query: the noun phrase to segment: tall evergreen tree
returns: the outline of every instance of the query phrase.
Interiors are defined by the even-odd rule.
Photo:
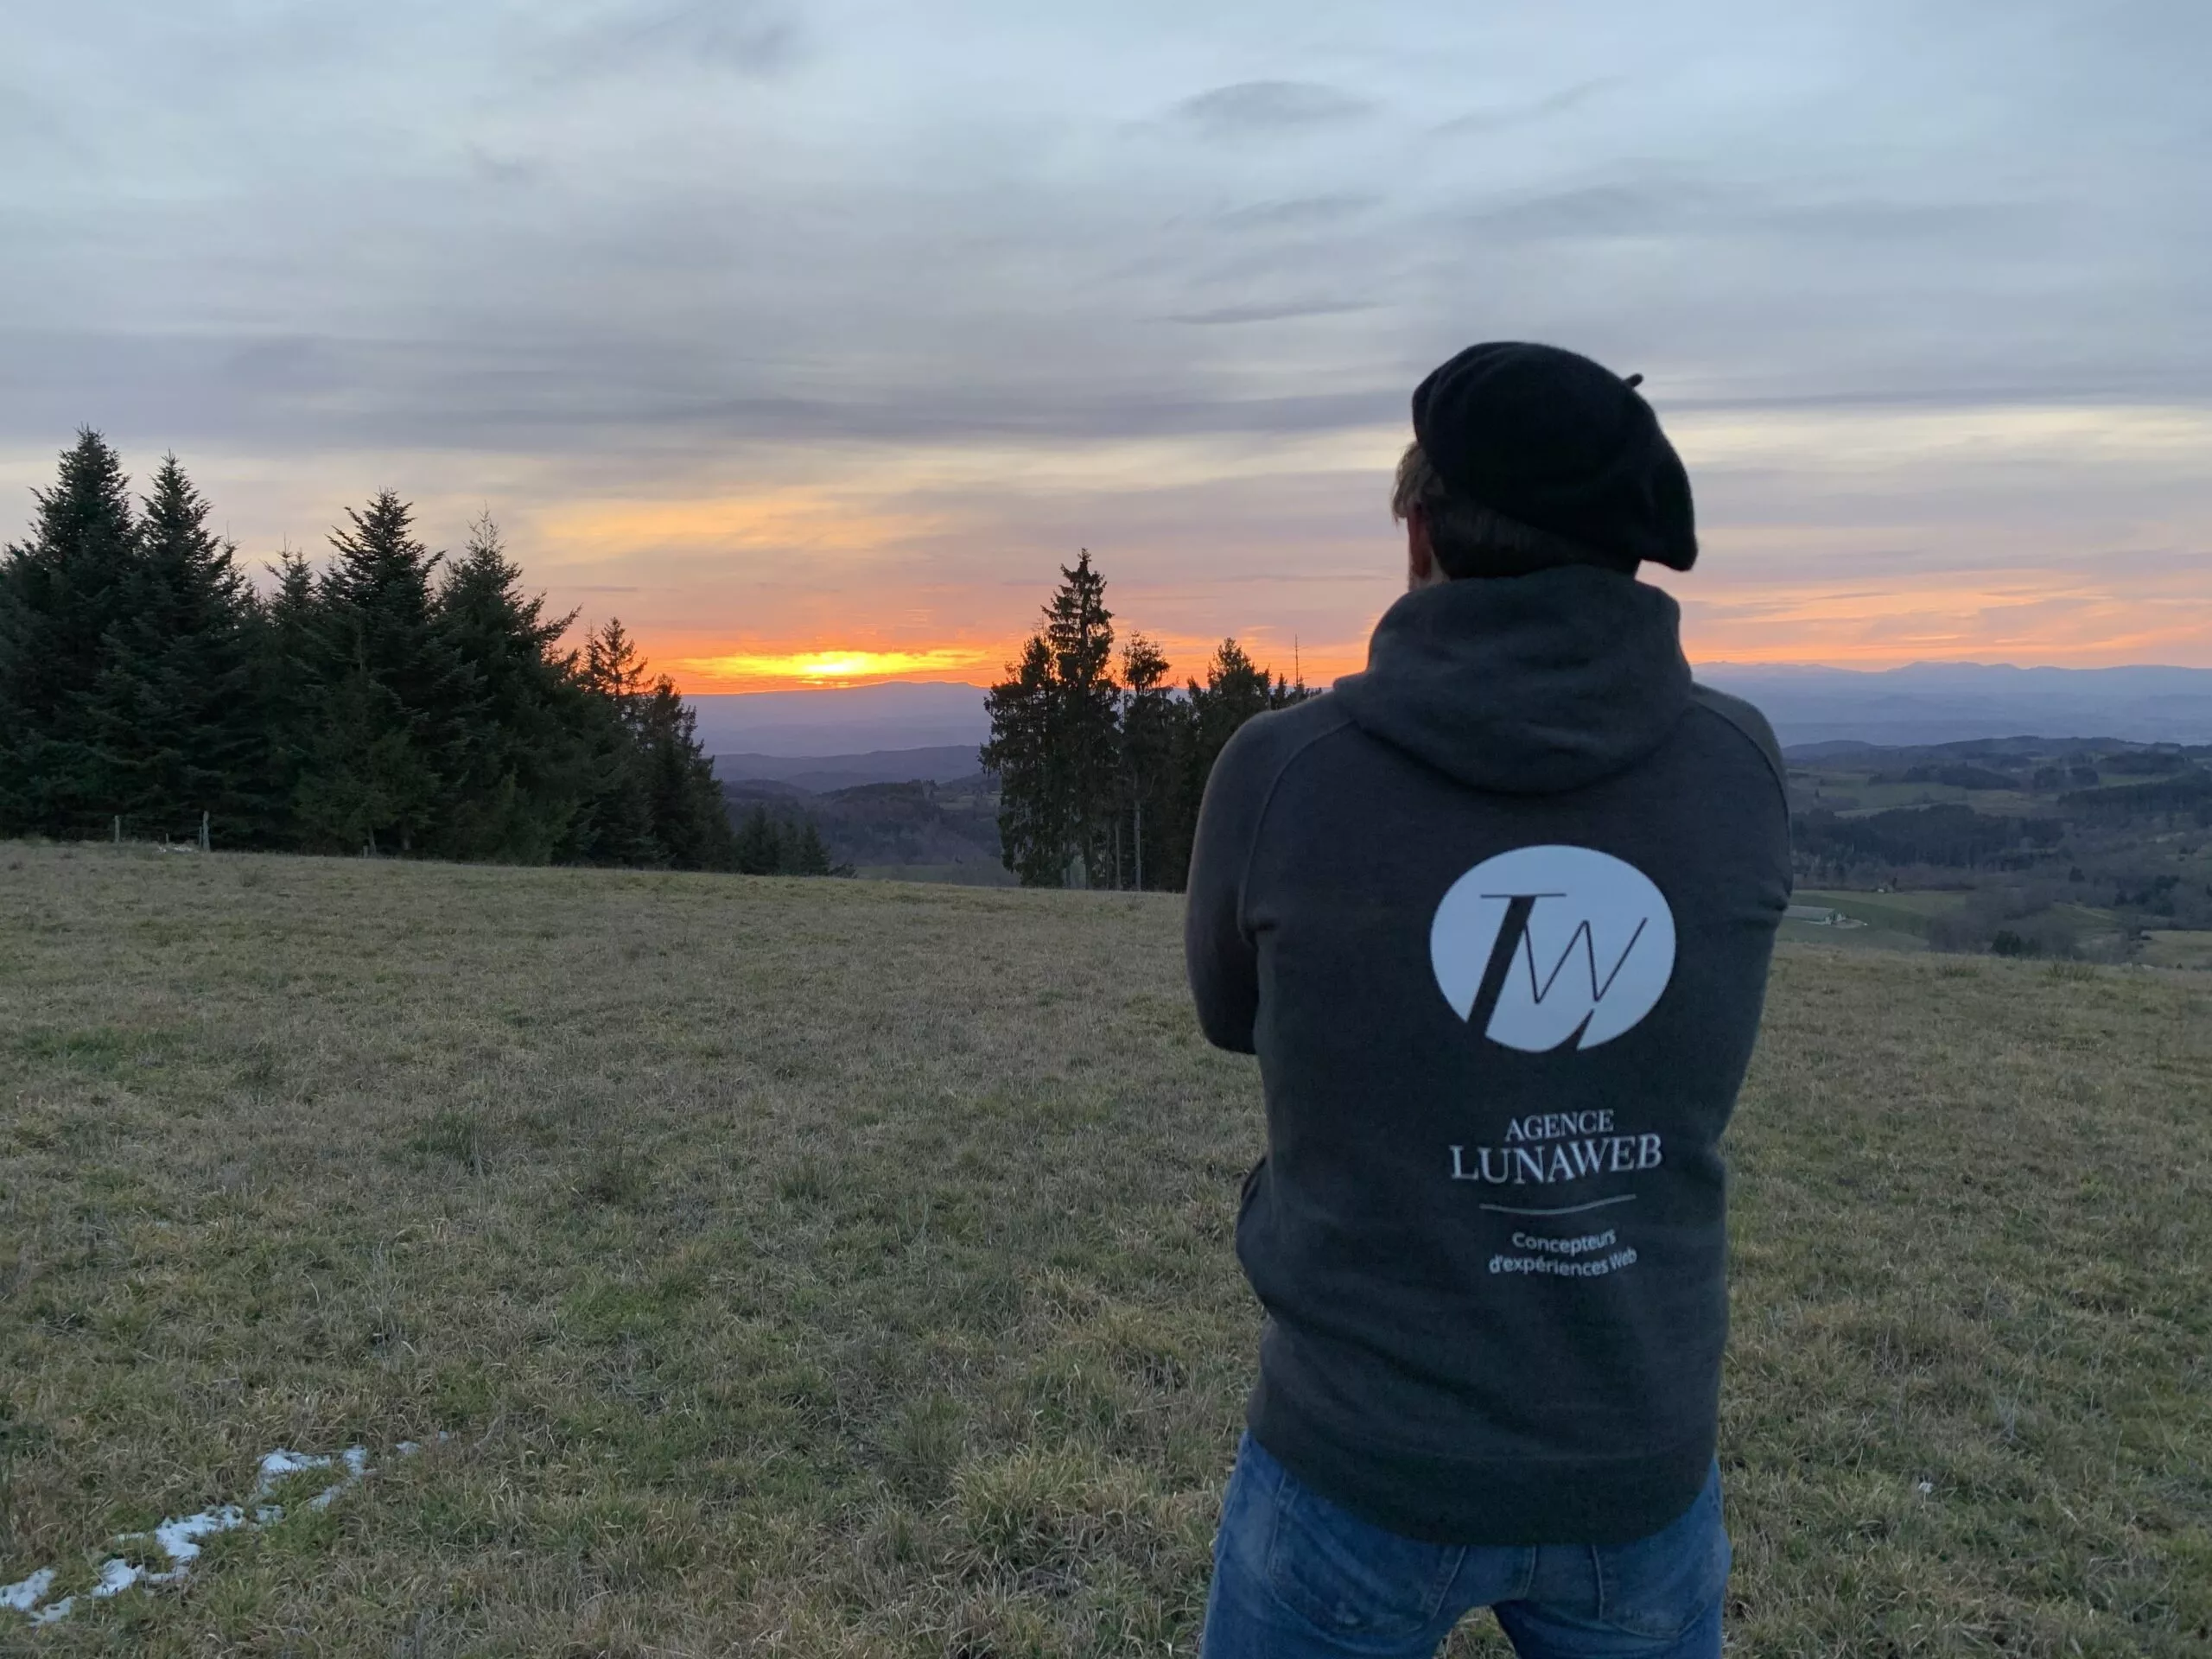
[[[1205,788],[1217,759],[1236,730],[1254,715],[1304,700],[1308,694],[1302,683],[1293,685],[1257,665],[1233,638],[1224,640],[1209,664],[1205,681],[1188,680],[1172,765],[1175,795],[1164,825],[1161,849],[1163,885],[1179,891],[1185,885],[1191,851]]]
[[[270,571],[276,578],[274,590],[257,608],[255,618],[255,687],[264,728],[258,795],[262,808],[254,837],[260,844],[289,846],[300,840],[294,809],[320,735],[317,663],[321,642],[319,602],[315,573],[302,555],[287,549]]]
[[[779,826],[764,804],[753,806],[736,829],[734,868],[740,873],[748,874],[772,874],[780,872],[783,863],[783,838]]]
[[[696,717],[666,676],[658,678],[639,709],[639,736],[652,826],[661,861],[676,868],[719,870],[734,868],[735,842],[726,800],[696,732]]]
[[[1112,672],[1113,620],[1104,603],[1104,582],[1084,550],[1075,567],[1062,567],[1062,582],[1046,607],[1043,629],[1025,643],[1021,658],[986,697],[994,734],[979,756],[982,766],[1000,779],[1002,860],[1027,886],[1105,885],[1109,877],[1120,774],[1119,694]]]
[[[121,613],[107,630],[105,659],[86,699],[91,734],[111,808],[149,830],[188,832],[205,811],[226,837],[252,839],[264,816],[257,785],[264,771],[265,712],[254,694],[253,602],[230,544],[207,529],[209,506],[172,454],[159,467],[139,518],[138,552],[120,584]]]
[[[588,633],[577,674],[587,699],[581,724],[586,769],[584,793],[563,854],[587,863],[646,867],[662,862],[643,778],[639,739],[644,721],[639,706],[647,694],[644,664],[618,618]]]
[[[321,728],[296,803],[301,829],[310,844],[340,849],[409,852],[429,849],[447,825],[460,782],[473,765],[466,715],[474,698],[473,677],[437,622],[431,582],[441,560],[412,535],[412,507],[385,489],[364,511],[346,510],[351,526],[331,534],[337,557],[319,582],[315,664]]]
[[[1104,605],[1104,578],[1092,568],[1088,550],[1081,550],[1077,567],[1062,569],[1063,582],[1046,607],[1045,633],[1053,652],[1056,681],[1054,753],[1061,772],[1074,858],[1081,861],[1068,877],[1072,884],[1105,886],[1111,869],[1111,842],[1117,789],[1119,695],[1113,674],[1113,616]]]
[[[435,606],[436,628],[470,676],[468,699],[459,717],[467,733],[465,771],[457,780],[452,815],[437,840],[438,850],[453,856],[542,863],[565,843],[585,790],[587,768],[581,698],[570,663],[555,647],[575,616],[546,617],[543,596],[524,594],[520,569],[508,559],[497,526],[486,512],[472,524],[465,552],[447,567]]]
[[[1165,886],[1170,861],[1161,856],[1174,816],[1175,776],[1173,769],[1185,708],[1176,700],[1169,681],[1170,664],[1154,641],[1135,633],[1123,649],[1122,668],[1122,696],[1120,726],[1121,785],[1128,833],[1128,852],[1121,873],[1124,885],[1139,889]]]
[[[63,452],[55,488],[35,493],[36,514],[29,538],[0,554],[0,830],[75,836],[94,831],[117,807],[99,748],[92,694],[109,661],[111,632],[127,615],[131,576],[138,556],[137,529],[119,458],[97,431],[84,428],[72,448]]]
[[[786,874],[806,876],[851,875],[851,868],[835,865],[817,823],[810,817],[788,830],[784,852],[783,868]]]
[[[570,855],[592,862],[701,869],[736,868],[738,843],[712,764],[696,737],[695,716],[665,676],[649,679],[646,664],[617,619],[588,636],[581,675],[592,704],[586,734],[589,783],[572,837]]]
[[[999,823],[1002,863],[1026,887],[1058,886],[1065,877],[1071,834],[1052,753],[1057,687],[1051,646],[1040,632],[1026,639],[1019,662],[1009,666],[1007,678],[989,688],[985,702],[993,734],[978,754],[981,767],[997,779],[1000,795]]]

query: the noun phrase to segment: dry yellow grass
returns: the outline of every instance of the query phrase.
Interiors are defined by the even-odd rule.
[[[245,1496],[262,1452],[367,1445],[379,1466],[330,1508],[213,1539],[186,1588],[130,1592],[35,1632],[0,1611],[0,1650],[46,1653],[1050,1655],[1189,1652],[1255,1328],[1228,1242],[1238,1180],[1260,1140],[1255,1072],[1199,1043],[1182,990],[1175,901],[1156,898],[16,847],[0,855],[0,1584],[50,1563],[81,1590],[111,1535]],[[2212,995],[2184,977],[1785,948],[1736,1132],[1736,1323],[1721,1445],[1738,1552],[1731,1637],[1742,1655],[2202,1655],[2212,1635]],[[1471,1626],[1454,1655],[1502,1654],[1495,1631]]]

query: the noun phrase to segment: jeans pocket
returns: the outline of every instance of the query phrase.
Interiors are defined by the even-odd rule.
[[[1723,1593],[1732,1562],[1732,1551],[1723,1521],[1717,1465],[1699,1496],[1684,1515],[1658,1533],[1626,1545],[1599,1547],[1593,1551],[1599,1586],[1599,1618],[1603,1624],[1627,1634],[1668,1640],[1687,1632]]]
[[[1286,1472],[1278,1491],[1267,1565],[1267,1581],[1274,1598],[1320,1630],[1339,1636],[1405,1637],[1436,1620],[1465,1554],[1464,1548],[1426,1544],[1374,1526],[1311,1491]]]

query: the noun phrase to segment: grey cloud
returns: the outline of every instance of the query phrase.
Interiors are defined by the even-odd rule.
[[[609,73],[654,69],[674,64],[728,71],[751,77],[772,76],[792,67],[801,55],[803,35],[797,18],[772,0],[677,0],[676,3],[623,7],[556,36],[548,53],[555,65],[574,73]]]
[[[1318,300],[1303,302],[1260,302],[1222,307],[1208,310],[1171,315],[1169,321],[1184,325],[1217,325],[1261,322],[1366,311],[1376,308],[1375,302],[1344,300]]]
[[[1370,100],[1325,84],[1282,80],[1254,80],[1218,87],[1185,99],[1174,106],[1172,114],[1207,137],[1232,138],[1262,133],[1275,133],[1339,124],[1369,115],[1376,107]]]
[[[1631,235],[1679,226],[1695,187],[1671,192],[1643,187],[1610,184],[1541,193],[1478,209],[1467,217],[1470,226],[1486,235],[1535,239],[1601,235]]]
[[[1969,200],[1911,200],[1786,193],[1766,187],[1724,186],[1684,178],[1590,184],[1478,207],[1464,222],[1486,238],[1535,242],[1584,238],[1647,236],[1763,238],[1869,245],[1909,239],[1944,239],[1960,249],[2006,232],[2031,233],[2048,219],[2049,207],[2038,202]]]
[[[1477,110],[1437,125],[1433,130],[1436,136],[1454,137],[1484,135],[1524,126],[1567,111],[1586,102],[1600,92],[1620,83],[1618,77],[1603,77],[1580,82],[1530,103],[1499,108]]]
[[[472,170],[486,182],[503,187],[524,187],[537,183],[545,177],[548,170],[543,160],[531,156],[503,155],[480,143],[471,143],[464,146],[463,152]]]
[[[1217,222],[1225,228],[1255,231],[1301,228],[1340,222],[1378,206],[1382,199],[1372,193],[1341,192],[1299,196],[1255,203],[1222,213]]]
[[[1322,79],[1254,80],[1213,88],[1139,130],[1102,110],[1161,110],[1157,70],[1071,70],[1049,8],[1024,38],[981,14],[936,35],[864,32],[817,52],[783,0],[706,7],[535,5],[502,14],[397,0],[389,29],[365,16],[297,6],[270,43],[150,6],[81,30],[72,99],[56,105],[105,169],[65,188],[35,167],[0,170],[0,432],[42,454],[87,419],[182,451],[218,436],[284,454],[342,447],[532,450],[570,470],[712,464],[746,443],[1285,434],[1402,418],[1406,390],[1467,340],[1503,333],[1558,339],[1650,375],[1669,408],[2090,400],[2102,396],[2203,404],[2212,385],[2212,283],[2200,214],[2209,151],[2176,136],[2202,124],[2146,48],[2064,62],[2080,105],[2014,107],[1971,79],[1986,58],[1978,35],[1921,23],[1969,65],[1955,108],[1921,82],[1833,81],[1827,102],[1752,87],[1728,99],[1670,90],[1697,61],[1673,18],[1633,101],[1561,67],[1612,67],[1602,54],[1522,54],[1481,47],[1474,7],[1396,16],[1422,54],[1370,64],[1387,109]],[[1540,144],[1440,143],[1434,124],[1461,111],[1474,76],[1562,90],[1445,122],[1469,133],[1579,111]],[[220,77],[177,108],[146,26],[196,33],[194,48]],[[1351,80],[1340,58],[1299,58],[1255,26],[1248,60]],[[721,85],[803,61],[805,102]],[[1749,44],[1746,62],[1788,80],[1802,66]],[[555,56],[590,98],[544,95]],[[139,52],[110,73],[105,36]]]
[[[287,449],[312,430],[315,448],[523,452],[683,463],[725,446],[792,442],[924,442],[982,437],[1077,442],[1133,436],[1310,433],[1363,424],[1396,413],[1396,394],[1359,391],[1240,397],[1199,369],[1143,385],[1070,359],[1064,384],[1048,374],[952,385],[891,371],[873,378],[859,365],[795,391],[759,376],[759,389],[733,395],[728,372],[693,347],[643,340],[226,340],[200,335],[63,335],[0,331],[0,439],[41,451],[84,423],[139,442],[208,442]]]

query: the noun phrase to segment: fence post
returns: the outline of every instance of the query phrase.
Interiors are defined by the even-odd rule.
[[[113,844],[119,848],[121,842],[121,823],[120,814],[113,817]]]
[[[200,849],[204,853],[211,851],[210,835],[210,823],[208,812],[204,810],[200,817]]]

